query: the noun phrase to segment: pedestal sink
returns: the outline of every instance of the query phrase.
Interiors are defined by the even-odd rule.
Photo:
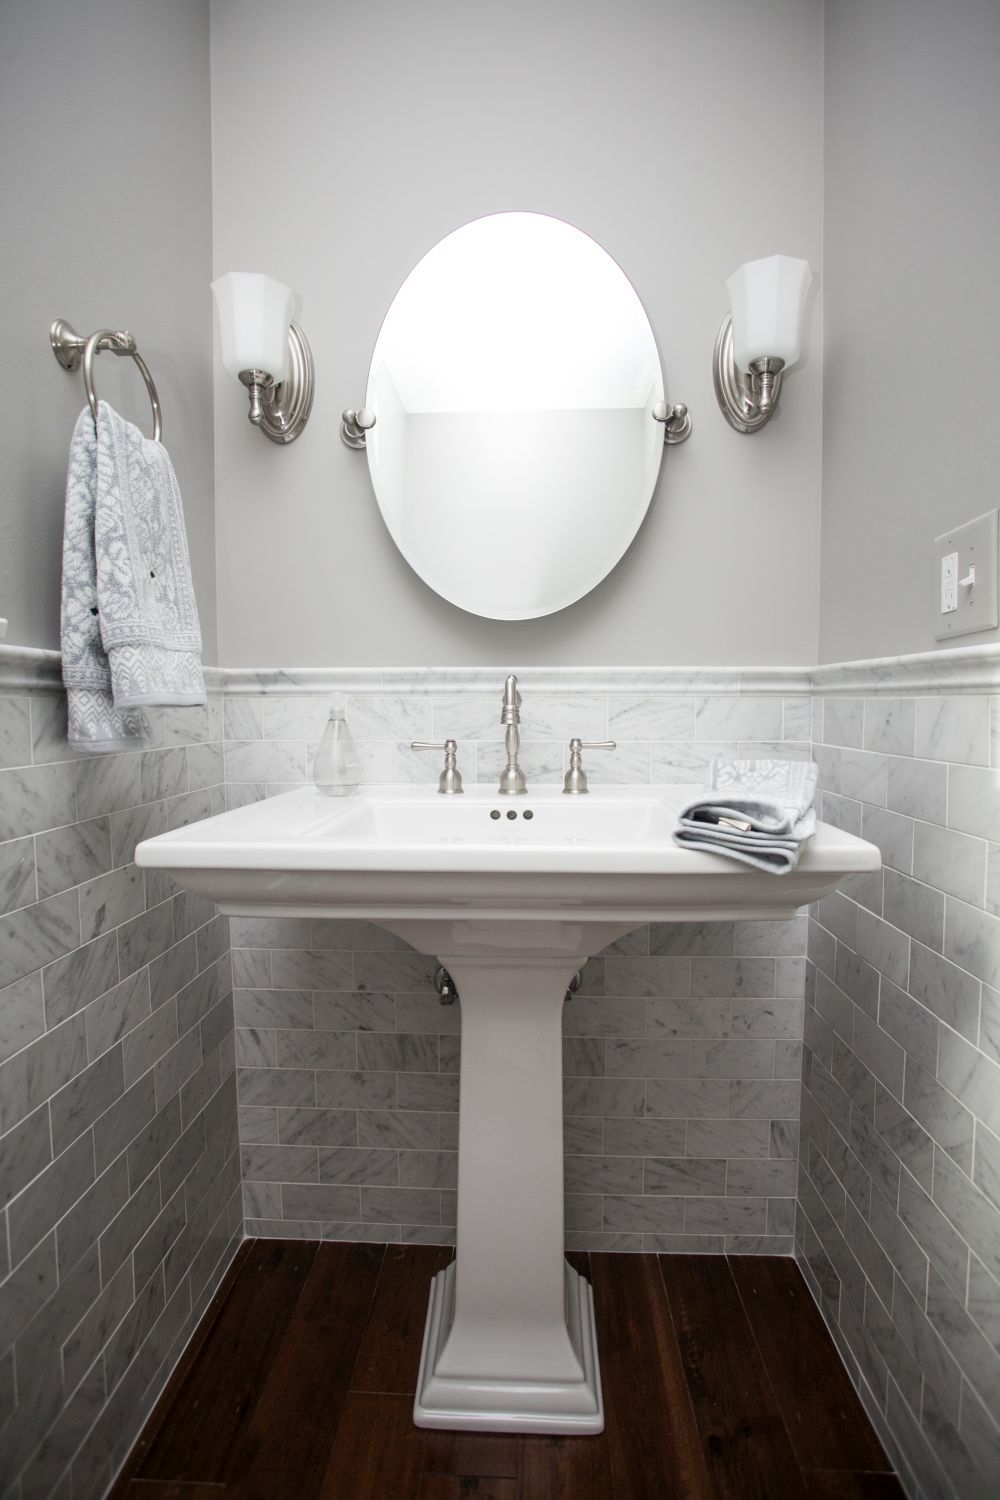
[[[457,1256],[433,1281],[413,1420],[420,1426],[514,1432],[595,1433],[604,1425],[591,1289],[563,1257],[561,1013],[568,982],[588,957],[646,921],[783,918],[828,893],[850,874],[880,868],[875,847],[821,822],[794,872],[781,876],[759,873],[718,856],[678,848],[669,839],[677,811],[692,787],[609,788],[571,799],[552,787],[511,800],[479,786],[456,798],[410,788],[372,788],[340,802],[306,787],[140,843],[136,863],[166,870],[182,885],[216,901],[223,914],[364,917],[443,962],[461,994],[462,1030]]]

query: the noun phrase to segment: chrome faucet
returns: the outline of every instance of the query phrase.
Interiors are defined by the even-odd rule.
[[[518,795],[527,792],[526,779],[517,759],[520,742],[519,732],[521,696],[517,689],[517,678],[512,674],[506,677],[500,722],[506,726],[505,741],[507,764],[501,774],[497,793],[503,795]]]

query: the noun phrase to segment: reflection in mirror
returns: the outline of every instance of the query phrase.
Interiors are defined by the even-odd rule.
[[[495,619],[529,619],[560,610],[589,592],[621,559],[642,522],[655,485],[663,449],[663,428],[650,414],[664,390],[653,332],[638,297],[617,263],[586,234],[554,218],[532,213],[507,213],[476,220],[442,239],[414,268],[392,303],[375,346],[365,401],[378,417],[365,443],[375,492],[386,525],[405,559],[432,589],[462,609]]]

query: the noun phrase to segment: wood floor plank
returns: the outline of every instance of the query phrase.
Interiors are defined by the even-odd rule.
[[[427,1434],[414,1427],[412,1420],[412,1396],[401,1394],[369,1394],[352,1392],[347,1396],[320,1495],[321,1500],[409,1500],[419,1495],[424,1473],[444,1473],[442,1464],[432,1462],[428,1450],[437,1434]]]
[[[611,1468],[612,1493],[623,1500],[660,1500],[669,1493],[673,1500],[703,1500],[713,1492],[656,1258],[648,1256],[592,1254],[591,1265],[606,1414],[606,1436]]]
[[[521,1490],[518,1481],[504,1478],[483,1478],[475,1476],[455,1476],[425,1475],[422,1480],[418,1500],[521,1500]]]
[[[271,1500],[284,1493],[294,1493],[296,1500],[314,1500],[321,1487],[348,1386],[375,1293],[385,1249],[383,1245],[324,1243],[319,1246],[268,1374],[260,1399],[237,1437],[221,1474],[244,1500]]]
[[[371,1311],[358,1354],[350,1385],[350,1391],[385,1394],[415,1394],[432,1277],[450,1263],[454,1253],[450,1247],[389,1245],[386,1250]]]
[[[805,1470],[805,1477],[808,1489],[814,1500],[905,1500],[905,1493],[895,1473],[880,1471],[859,1472],[855,1471]]]
[[[129,1482],[121,1492],[116,1486],[112,1494],[121,1496],[121,1500],[228,1500],[226,1488],[222,1485],[137,1479]]]
[[[177,1392],[166,1421],[145,1454],[137,1477],[219,1483],[223,1476],[229,1452],[257,1404],[318,1247],[314,1242],[255,1240],[237,1280],[184,1383]]]
[[[806,1500],[806,1486],[733,1278],[723,1257],[699,1256],[660,1256],[659,1261],[712,1487],[701,1492],[726,1500]]]
[[[744,1256],[731,1258],[730,1267],[800,1465],[805,1469],[869,1471],[891,1471],[891,1465],[869,1423],[848,1374],[832,1346],[828,1331],[794,1261],[790,1258]]]
[[[203,1348],[226,1302],[240,1279],[244,1264],[253,1251],[253,1242],[245,1241],[238,1248],[225,1274],[162,1392],[109,1495],[108,1500],[123,1500],[130,1482],[140,1471],[147,1453],[164,1425],[169,1419],[179,1392],[200,1360]]]
[[[601,1456],[602,1438],[532,1437],[519,1435],[425,1430],[413,1426],[411,1395],[351,1393],[347,1398],[319,1500],[427,1500],[438,1495],[481,1499],[496,1494],[496,1500],[610,1500],[612,1493],[607,1467]]]

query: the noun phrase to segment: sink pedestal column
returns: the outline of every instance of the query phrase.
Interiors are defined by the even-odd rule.
[[[587,954],[510,958],[491,952],[487,957],[439,954],[459,989],[462,1013],[457,1259],[433,1280],[414,1413],[417,1426],[492,1431],[583,1434],[601,1432],[604,1424],[591,1288],[564,1260],[563,1194],[562,1010],[567,985]]]

